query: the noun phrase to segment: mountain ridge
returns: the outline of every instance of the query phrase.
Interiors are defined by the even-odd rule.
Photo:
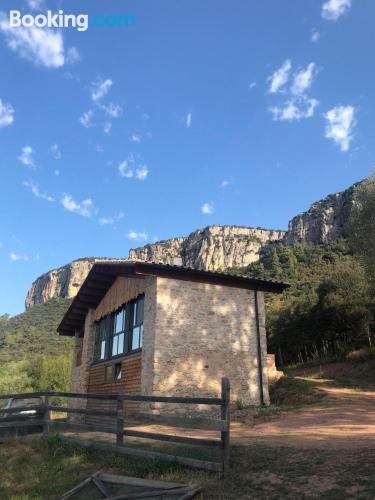
[[[128,257],[117,259],[93,257],[77,259],[63,266],[46,272],[35,280],[29,290],[25,302],[26,309],[54,298],[71,298],[75,296],[94,263],[103,260],[136,260],[161,262],[167,264],[187,266],[204,270],[224,270],[229,267],[244,267],[259,260],[260,252],[277,242],[291,245],[300,242],[309,245],[318,245],[346,236],[345,226],[350,214],[355,189],[362,181],[340,192],[332,194],[311,204],[308,210],[297,215],[289,221],[287,231],[282,230],[232,225],[213,225],[192,231],[189,235],[162,240],[139,247],[130,249]]]

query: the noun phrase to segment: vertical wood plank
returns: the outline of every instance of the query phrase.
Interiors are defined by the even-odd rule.
[[[229,464],[230,448],[230,383],[228,378],[222,378],[222,382],[221,397],[222,401],[221,410],[221,419],[228,421],[227,430],[221,431],[222,451],[223,472],[224,474]]]
[[[122,398],[121,397],[123,393],[124,392],[120,390],[119,392],[118,390],[117,401],[117,425],[116,444],[119,445],[123,445],[124,429],[124,402]]]
[[[44,400],[46,408],[45,407],[44,417],[43,434],[44,438],[47,438],[49,434],[49,425],[48,421],[50,420],[50,409],[49,411],[48,407],[50,404],[50,398],[49,394],[50,390],[47,386],[45,393],[45,397]]]

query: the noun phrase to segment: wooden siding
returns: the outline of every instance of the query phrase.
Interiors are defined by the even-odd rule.
[[[137,354],[118,360],[114,360],[110,362],[101,364],[90,368],[89,377],[89,383],[88,392],[98,394],[116,394],[120,390],[127,394],[141,394],[141,373],[142,353]],[[110,365],[114,365],[121,362],[122,366],[122,379],[108,384],[105,379],[105,367]],[[98,401],[89,399],[87,402],[87,408],[92,409],[101,409],[116,410],[117,406],[116,401]],[[113,424],[113,419],[105,417],[91,416],[86,419],[88,423],[108,423]],[[124,402],[125,416],[127,411],[135,412],[139,410],[139,403],[135,402]]]
[[[94,314],[94,321],[98,321],[104,316],[111,313],[119,308],[124,304],[135,298],[139,295],[145,292],[145,279],[141,278],[118,277],[101,301],[97,307]]]

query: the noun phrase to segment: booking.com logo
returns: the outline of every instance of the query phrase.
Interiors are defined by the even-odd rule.
[[[136,25],[136,19],[134,15],[120,14],[96,14],[89,18],[89,14],[66,14],[60,9],[57,14],[49,10],[44,14],[39,14],[35,15],[27,14],[22,15],[19,10],[11,10],[9,13],[9,26],[12,28],[19,27],[30,28],[34,27],[43,28],[74,28],[80,31],[87,31],[88,27],[99,28],[124,28],[131,27]]]

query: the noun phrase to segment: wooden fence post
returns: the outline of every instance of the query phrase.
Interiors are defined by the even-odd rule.
[[[119,445],[123,445],[124,429],[124,402],[121,396],[123,395],[123,391],[119,390],[117,396],[117,423],[116,444]]]
[[[221,408],[221,419],[227,421],[227,429],[221,432],[222,451],[223,473],[224,473],[228,466],[229,461],[230,449],[230,383],[228,378],[222,378],[222,384],[221,397],[222,401]]]
[[[43,435],[46,439],[48,437],[49,431],[50,409],[49,411],[50,399],[49,392],[51,392],[49,388],[46,388],[44,401],[45,403],[44,421],[43,428]]]

